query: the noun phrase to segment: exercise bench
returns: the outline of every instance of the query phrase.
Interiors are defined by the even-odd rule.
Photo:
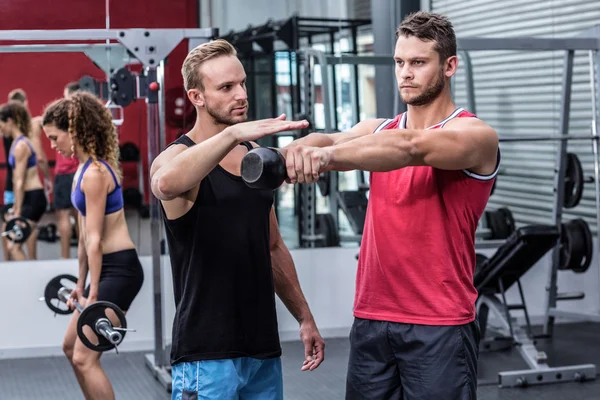
[[[498,376],[499,387],[525,387],[531,385],[562,382],[591,380],[596,378],[596,366],[592,364],[554,367],[549,367],[546,353],[537,349],[534,341],[536,337],[532,334],[530,321],[520,281],[521,277],[555,246],[559,244],[560,233],[558,227],[551,225],[532,225],[516,229],[489,259],[483,261],[475,271],[474,283],[479,295],[477,302],[477,313],[481,331],[481,349],[494,351],[515,346],[530,369],[500,372]],[[501,326],[498,330],[499,336],[486,339],[488,316],[491,310],[497,318]],[[516,283],[522,303],[518,304],[508,304],[506,300],[506,291]],[[512,323],[511,310],[521,310],[525,313],[526,330],[517,324]]]

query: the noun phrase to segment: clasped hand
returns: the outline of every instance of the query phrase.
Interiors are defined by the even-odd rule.
[[[326,147],[323,148],[298,145],[285,149],[284,156],[286,160],[286,166],[288,178],[287,181],[292,184],[299,183],[313,183],[317,181],[320,173],[328,169],[331,159],[331,153],[330,148]]]

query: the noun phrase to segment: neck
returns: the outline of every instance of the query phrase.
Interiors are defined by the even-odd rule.
[[[194,142],[198,143],[202,141],[206,140],[220,133],[229,126],[225,124],[219,124],[215,122],[214,118],[210,115],[203,109],[197,110],[197,118],[194,127],[189,131],[188,135]]]
[[[75,149],[75,156],[79,161],[81,163],[85,163],[91,156],[85,152],[81,149],[77,147]]]
[[[408,105],[407,110],[407,129],[426,129],[440,122],[449,116],[456,108],[456,107],[450,95],[448,87],[442,91],[438,97],[428,104],[420,106],[414,106]]]
[[[12,136],[13,140],[14,140],[20,137],[21,136],[23,136],[23,134],[20,130],[16,129],[12,132]]]

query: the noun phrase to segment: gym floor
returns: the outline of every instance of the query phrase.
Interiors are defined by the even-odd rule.
[[[0,400],[55,400],[83,398],[71,369],[64,357],[49,357],[33,359],[0,360]],[[313,373],[299,371],[303,358],[303,347],[300,342],[282,342],[283,352],[284,396],[286,400],[331,400],[344,398],[345,378],[349,347],[348,339],[327,339],[326,346],[326,361]],[[533,399],[558,400],[591,400],[600,398],[600,379],[581,383],[568,383],[534,386],[524,389],[514,389],[498,388],[496,384],[497,371],[526,368],[515,350],[499,353],[482,353],[480,357],[478,398],[482,400]],[[155,379],[145,365],[144,353],[122,353],[118,356],[113,352],[103,356],[102,363],[113,385],[117,399],[138,400],[167,400],[170,396]],[[600,365],[600,324],[586,323],[557,325],[555,338],[552,342],[540,343],[540,348],[547,352],[552,365],[564,365],[584,363],[594,363]]]

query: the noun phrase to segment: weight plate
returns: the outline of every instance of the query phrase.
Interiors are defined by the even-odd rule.
[[[582,219],[575,219],[570,222],[574,229],[573,230],[574,245],[573,247],[574,253],[573,261],[571,264],[571,269],[576,273],[582,273],[587,271],[591,263],[593,255],[593,241],[592,234],[587,223]]]
[[[582,166],[579,159],[576,154],[571,153],[567,153],[564,188],[564,207],[569,209],[577,206],[582,198],[584,182],[584,175]]]
[[[120,322],[120,328],[126,329],[127,325],[124,313],[115,304],[105,301],[97,301],[84,309],[78,319],[77,328],[78,337],[86,347],[94,351],[101,352],[107,351],[112,349],[116,346],[112,343],[101,334],[96,331],[95,327],[98,320],[102,318],[109,319],[106,313],[106,309],[112,309],[116,315]],[[90,327],[92,331],[97,338],[99,344],[93,344],[84,333],[83,329],[86,325]],[[115,345],[118,345],[121,343],[125,336],[126,331],[119,331],[122,336],[121,341]]]
[[[77,277],[67,274],[62,275],[59,275],[49,281],[44,290],[44,299],[46,304],[51,310],[57,314],[66,315],[73,313],[73,310],[67,307],[66,303],[60,300],[58,296],[58,291],[64,287],[71,290],[77,285]],[[67,283],[72,281],[73,285]]]
[[[9,220],[6,224],[5,232],[5,236],[10,240],[15,243],[22,243],[26,241],[29,237],[32,231],[31,227],[26,219],[22,217],[16,217]]]

